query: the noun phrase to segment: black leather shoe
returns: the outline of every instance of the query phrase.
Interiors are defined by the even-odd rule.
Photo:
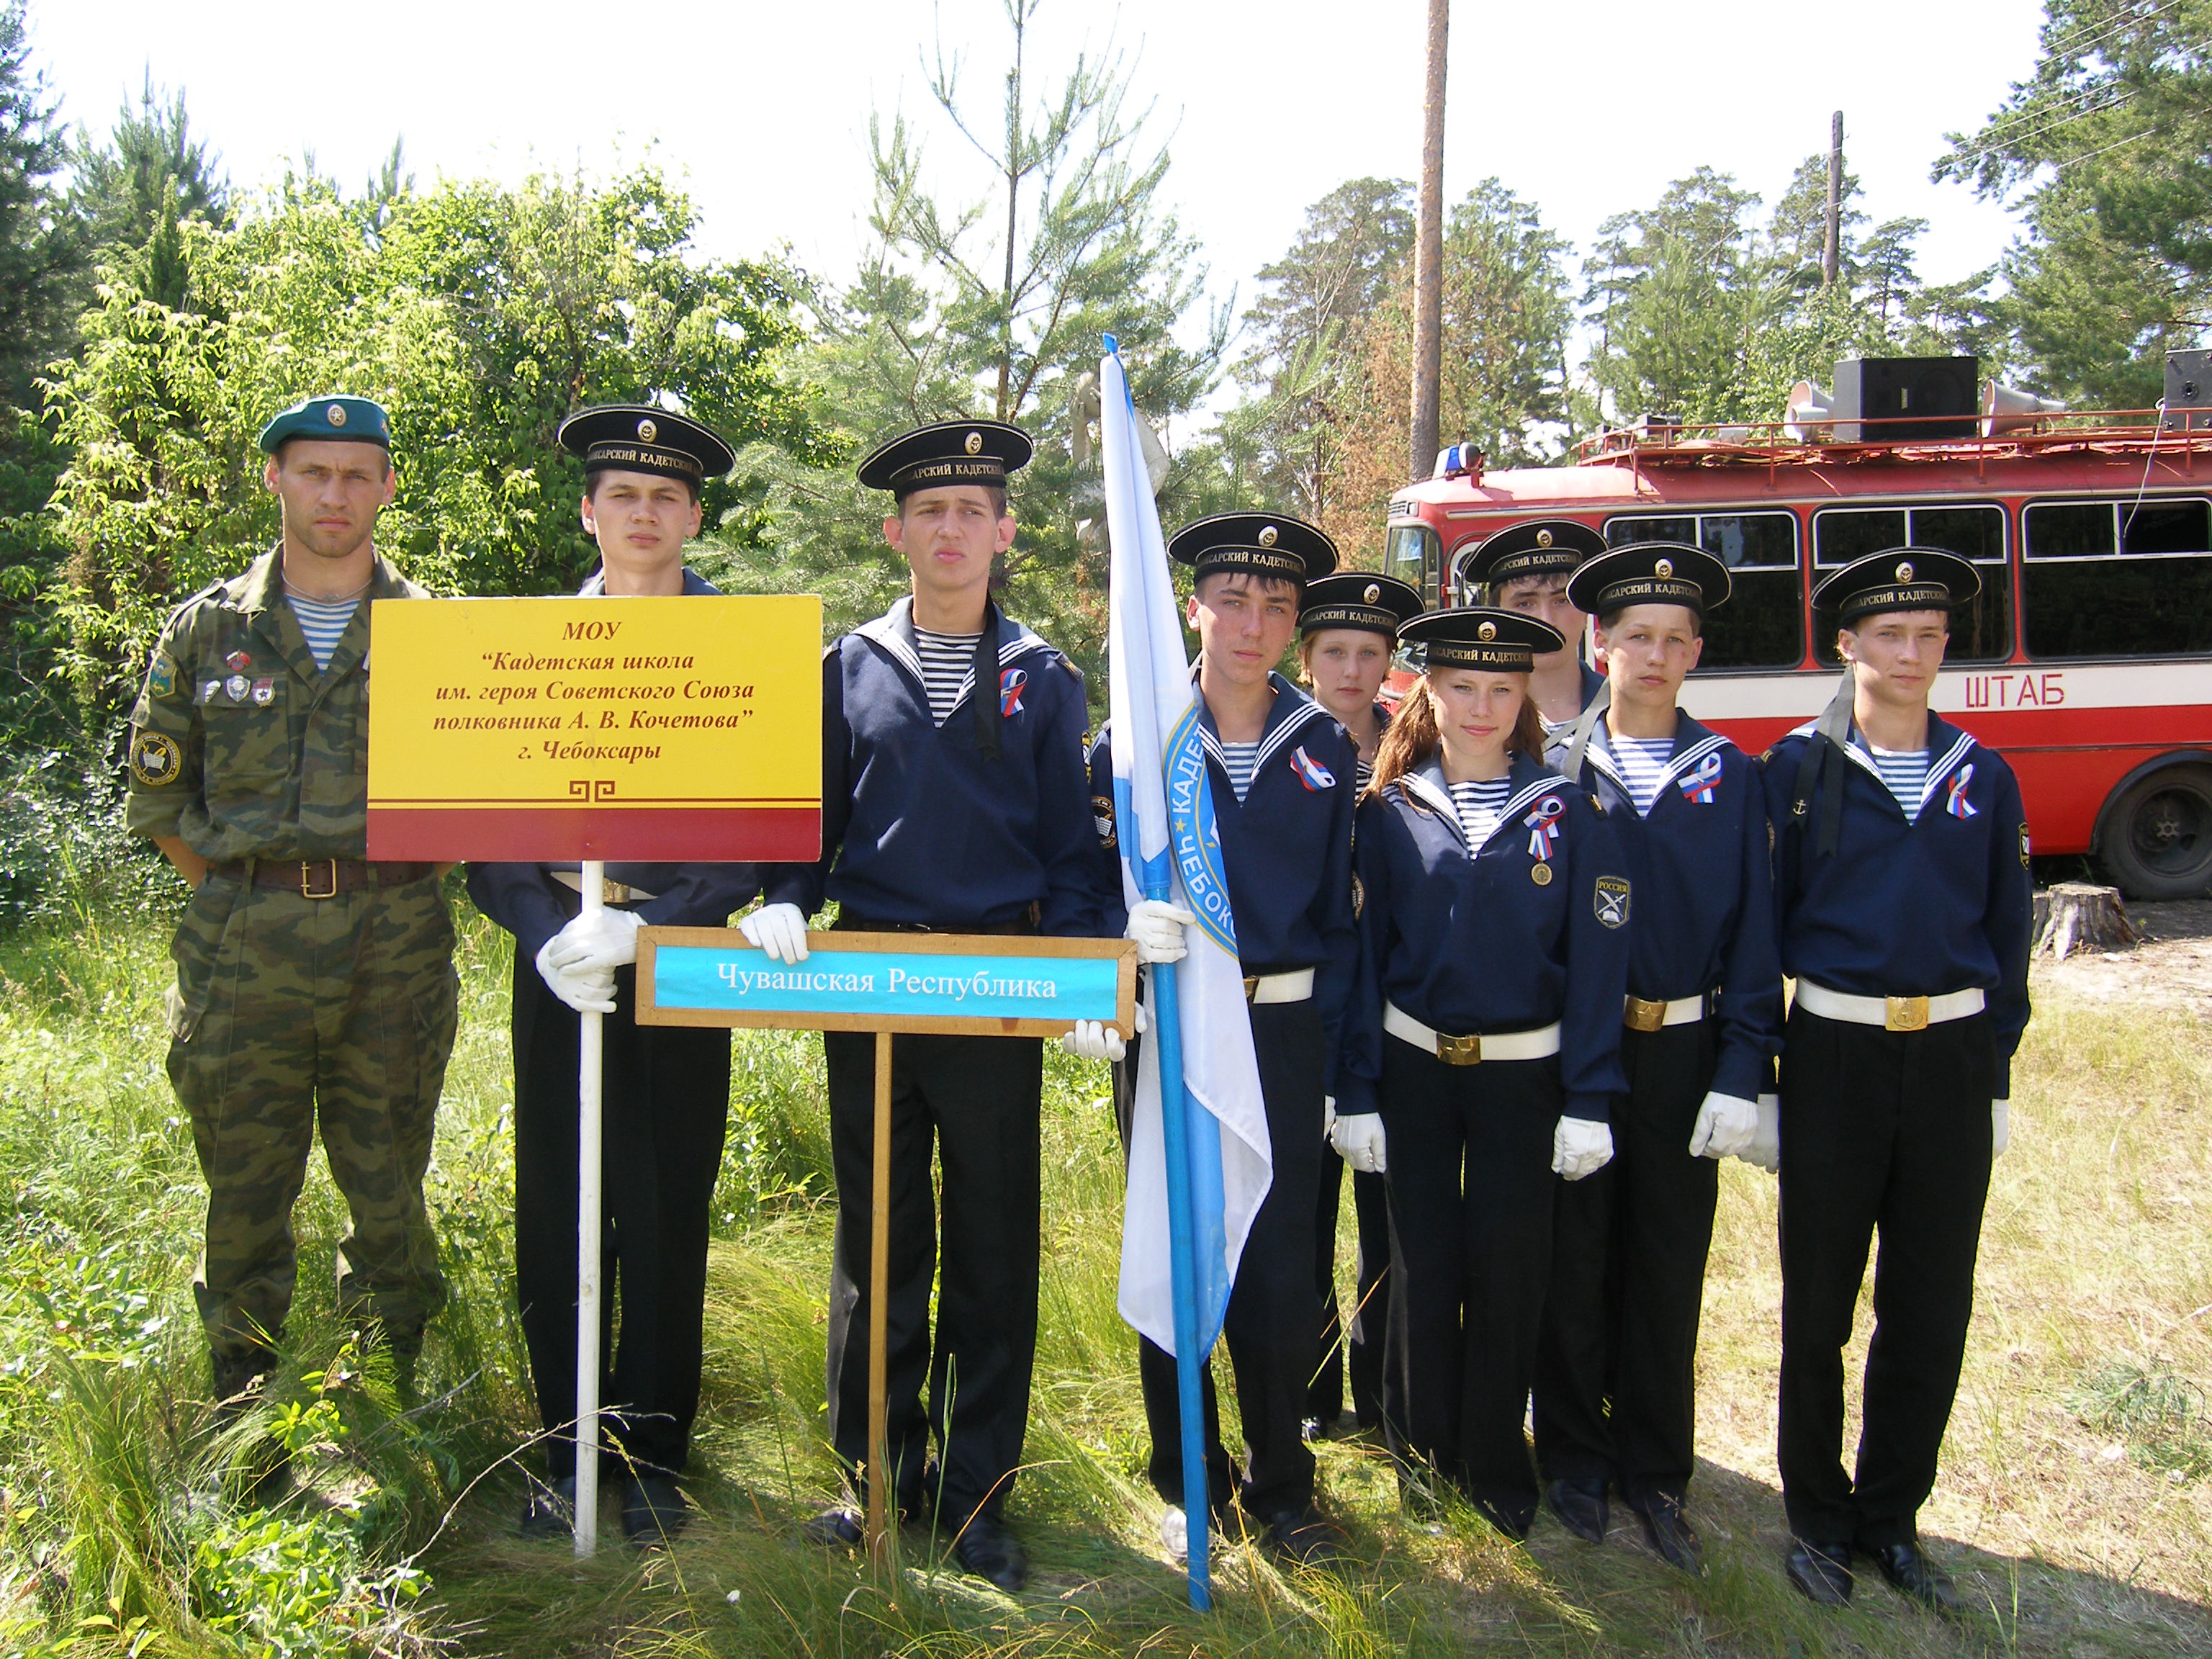
[[[803,1525],[802,1535],[807,1541],[823,1546],[858,1549],[865,1540],[865,1518],[860,1511],[851,1507],[836,1506],[823,1510]]]
[[[659,1474],[631,1474],[624,1476],[621,1520],[626,1538],[641,1547],[650,1547],[673,1538],[686,1528],[692,1509],[671,1477]]]
[[[1474,1496],[1471,1499],[1474,1509],[1480,1517],[1510,1541],[1525,1543],[1534,1520],[1534,1504],[1517,1500],[1508,1501]]]
[[[1789,1581],[1812,1602],[1823,1607],[1841,1607],[1850,1602],[1855,1582],[1849,1564],[1850,1553],[1849,1545],[1794,1539],[1785,1563]]]
[[[520,1534],[528,1539],[570,1538],[573,1534],[576,1480],[572,1476],[549,1480],[532,1480],[520,1522]]]
[[[1954,1582],[1930,1562],[1917,1539],[1862,1551],[1874,1559],[1885,1580],[1899,1593],[1930,1611],[1948,1617],[1958,1615],[1960,1604]]]
[[[963,1570],[986,1579],[1007,1594],[1018,1593],[1026,1583],[1028,1563],[1023,1546],[1004,1522],[991,1515],[979,1513],[973,1515],[954,1540],[952,1549],[956,1559]]]
[[[1546,1485],[1546,1499],[1555,1515],[1571,1534],[1589,1543],[1602,1545],[1609,1523],[1607,1482],[1601,1479],[1553,1480]]]
[[[1275,1512],[1265,1517],[1260,1540],[1272,1553],[1306,1566],[1328,1566],[1341,1557],[1349,1540],[1342,1529],[1310,1504]]]
[[[1668,1494],[1656,1493],[1632,1505],[1639,1516],[1649,1546],[1668,1564],[1692,1576],[1702,1577],[1705,1571],[1700,1539],[1684,1516],[1682,1501]]]

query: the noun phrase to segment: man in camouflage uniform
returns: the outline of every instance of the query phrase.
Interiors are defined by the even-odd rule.
[[[374,550],[374,520],[394,492],[386,415],[366,398],[312,398],[276,416],[260,434],[266,484],[282,502],[283,539],[241,574],[200,591],[170,615],[152,654],[130,733],[128,826],[155,841],[196,890],[172,945],[178,978],[167,998],[169,1078],[190,1118],[210,1199],[196,1296],[212,1351],[216,1398],[234,1400],[270,1366],[295,1288],[297,1246],[291,1219],[318,1123],[333,1178],[350,1208],[351,1227],[337,1249],[338,1305],[379,1325],[404,1367],[447,1294],[422,1194],[437,1103],[457,1022],[453,935],[435,866],[365,862],[370,601],[423,596]]]

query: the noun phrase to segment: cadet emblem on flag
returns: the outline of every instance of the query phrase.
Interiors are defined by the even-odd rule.
[[[1595,879],[1593,895],[1594,913],[1601,924],[1612,930],[1626,926],[1629,915],[1632,886],[1626,878],[1602,874]]]
[[[1953,778],[1948,786],[1946,810],[1949,814],[1962,820],[1977,815],[1978,811],[1965,796],[1975,769],[1970,762]]]
[[[1301,744],[1294,749],[1292,758],[1294,769],[1303,787],[1310,793],[1334,787],[1336,781],[1332,773],[1309,756]]]

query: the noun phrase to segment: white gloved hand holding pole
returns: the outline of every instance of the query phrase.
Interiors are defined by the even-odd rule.
[[[1553,1170],[1569,1181],[1578,1181],[1594,1173],[1612,1159],[1614,1149],[1608,1123],[1563,1115],[1555,1125]]]
[[[579,1012],[613,1013],[615,1007],[612,969],[585,969],[562,965],[552,960],[552,954],[562,936],[557,934],[539,949],[534,959],[537,969],[553,994],[568,1007]]]
[[[1780,1163],[1778,1096],[1771,1093],[1761,1093],[1756,1102],[1756,1130],[1749,1145],[1737,1155],[1741,1160],[1770,1174],[1778,1176]]]
[[[805,918],[795,905],[786,902],[763,905],[741,919],[737,927],[749,943],[765,952],[771,959],[790,965],[806,960],[809,954],[806,939]]]
[[[1992,1158],[2003,1156],[2009,1139],[2009,1099],[1993,1099],[1991,1109],[1992,1127]]]
[[[1122,1036],[1101,1021],[1077,1021],[1069,1031],[1062,1035],[1060,1040],[1063,1052],[1080,1059],[1119,1061],[1125,1058],[1126,1042]]]
[[[1698,1115],[1688,1146],[1689,1155],[1717,1160],[1729,1157],[1741,1157],[1755,1143],[1759,1127],[1759,1109],[1754,1102],[1715,1091],[1707,1093]]]
[[[1179,961],[1188,953],[1182,929],[1195,923],[1196,917],[1187,909],[1164,901],[1146,899],[1130,908],[1124,936],[1137,943],[1139,963],[1150,964]]]
[[[557,968],[595,974],[635,963],[637,952],[636,935],[644,922],[635,913],[612,908],[605,908],[578,915],[549,941],[544,959]]]
[[[1329,1140],[1340,1157],[1355,1171],[1382,1174],[1387,1171],[1387,1137],[1379,1112],[1336,1115],[1330,1127]]]

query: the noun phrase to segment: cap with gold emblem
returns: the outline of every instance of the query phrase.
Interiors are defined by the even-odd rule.
[[[1561,651],[1567,642],[1560,631],[1526,613],[1486,607],[1462,607],[1425,613],[1407,622],[1399,633],[1401,644],[1425,646],[1426,670],[1462,667],[1521,673],[1532,672],[1535,656]]]
[[[1034,450],[1030,436],[1010,424],[992,421],[940,422],[909,431],[882,445],[860,463],[857,474],[863,486],[892,492],[900,500],[927,489],[965,485],[1006,488],[1009,476],[1028,464]]]
[[[1466,579],[1475,583],[1497,584],[1527,576],[1569,574],[1583,561],[1606,550],[1603,537],[1588,526],[1571,520],[1530,520],[1499,530],[1481,544],[1465,568]]]
[[[720,436],[696,421],[656,405],[605,405],[579,410],[564,419],[557,435],[563,447],[583,460],[586,477],[609,470],[678,477],[695,484],[726,475],[735,464],[734,451]]]
[[[1731,590],[1731,580],[1725,562],[1712,553],[1687,544],[1654,541],[1632,544],[1607,550],[1582,562],[1570,580],[1567,590],[1570,604],[1585,614],[1602,617],[1632,605],[1652,604],[1683,605],[1701,615],[1727,600]]]
[[[272,455],[286,442],[296,439],[371,443],[389,450],[391,443],[390,425],[385,409],[368,398],[341,394],[309,397],[286,409],[270,420],[258,434],[258,447]]]
[[[1944,550],[1906,546],[1890,549],[1860,557],[1826,577],[1816,588],[1812,599],[1816,611],[1834,615],[1839,626],[1848,626],[1863,617],[1883,611],[1943,610],[1972,600],[1981,591],[1981,577],[1970,562]]]
[[[1302,635],[1334,629],[1352,629],[1376,633],[1395,640],[1402,623],[1422,612],[1423,604],[1419,590],[1401,580],[1365,571],[1342,571],[1308,582],[1303,592],[1298,627]]]
[[[1214,515],[1182,526],[1169,539],[1167,550],[1171,558],[1193,566],[1194,579],[1218,573],[1239,572],[1291,580],[1302,585],[1329,574],[1335,568],[1338,554],[1333,540],[1316,526],[1285,515],[1249,512],[1234,512]]]

